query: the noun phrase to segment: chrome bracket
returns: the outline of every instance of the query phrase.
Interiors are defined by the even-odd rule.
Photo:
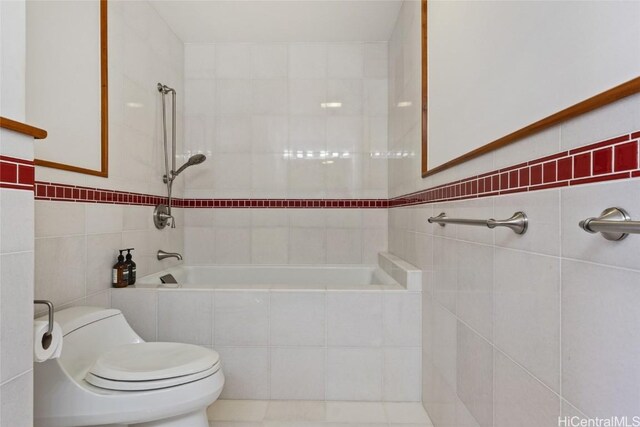
[[[579,222],[579,226],[585,231],[594,234],[599,232],[606,239],[612,241],[618,241],[622,240],[628,236],[627,232],[614,230],[617,228],[624,228],[625,222],[632,222],[630,216],[624,209],[616,207],[612,207],[604,210],[598,218],[588,218]],[[630,232],[633,232],[632,224],[628,224]],[[620,227],[615,227],[618,223]]]

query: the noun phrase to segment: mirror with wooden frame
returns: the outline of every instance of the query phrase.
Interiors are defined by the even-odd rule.
[[[102,177],[108,177],[108,105],[107,0],[83,1],[53,1],[29,1],[26,5],[27,32],[26,115],[28,121],[48,129],[47,141],[35,145],[35,165]]]
[[[640,4],[633,2],[451,2],[422,0],[422,177],[429,176],[538,133],[555,125],[639,92],[640,86]]]

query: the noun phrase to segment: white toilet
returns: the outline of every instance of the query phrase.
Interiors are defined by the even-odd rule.
[[[35,364],[34,377],[34,423],[36,427],[108,426],[163,427],[208,427],[206,408],[218,398],[225,383],[219,356],[215,351],[194,345],[173,343],[146,343],[135,333],[119,310],[90,307],[75,307],[55,312],[55,319],[61,326],[64,338],[61,357]]]

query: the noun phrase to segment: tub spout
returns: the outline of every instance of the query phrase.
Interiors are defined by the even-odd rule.
[[[177,253],[166,252],[162,250],[158,250],[157,254],[157,258],[158,260],[162,260],[168,258],[175,258],[179,260],[183,259],[181,254]]]

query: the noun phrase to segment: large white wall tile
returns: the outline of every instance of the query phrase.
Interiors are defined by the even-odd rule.
[[[270,375],[271,393],[270,398],[278,400],[286,399],[293,400],[324,400],[325,396],[326,360],[326,349],[322,348],[271,348],[271,366]]]
[[[225,386],[221,395],[221,399],[269,399],[270,395],[270,360],[269,349],[265,347],[224,347],[216,345],[215,349],[220,355],[226,380]]]
[[[412,346],[417,347],[421,345],[421,322],[422,308],[421,293],[399,292],[388,293],[384,292],[382,296],[383,302],[383,341],[385,346]]]
[[[0,252],[4,253],[34,250],[34,202],[32,192],[18,190],[0,189],[0,225]],[[24,224],[25,226],[20,228],[20,232],[16,232],[15,228],[17,224]]]
[[[364,45],[360,43],[337,43],[333,44],[329,44],[327,48],[328,60],[328,65],[327,69],[329,78],[358,78],[363,76],[364,68]]]
[[[327,293],[327,334],[329,346],[346,346],[351,347],[380,346],[383,340],[382,325],[382,294],[378,292],[365,293],[361,292],[344,292],[336,291]]]
[[[384,355],[383,380],[383,400],[388,401],[419,401],[421,397],[422,378],[421,371],[421,351],[419,347],[413,348],[384,348]]]
[[[0,405],[0,418],[3,426],[28,426],[32,424],[33,410],[33,371],[29,372],[6,383],[0,387],[0,393],[2,397]]]
[[[492,317],[493,307],[493,291],[494,249],[490,246],[479,245],[465,242],[457,242],[458,254],[457,259],[460,263],[458,267],[458,278],[456,300],[456,314],[471,327],[490,340],[493,333],[493,321]]]
[[[63,304],[84,297],[86,293],[85,283],[86,271],[86,236],[73,236],[67,237],[35,239],[35,298],[50,300],[56,305]]]
[[[325,292],[272,292],[270,296],[270,344],[277,346],[326,346],[326,327],[325,323],[326,297]]]
[[[288,76],[288,51],[287,44],[283,43],[258,43],[253,45],[251,51],[253,75],[254,78],[283,78]]]
[[[0,348],[0,382],[4,382],[16,376],[24,373],[32,369],[33,349],[32,329],[33,325],[33,309],[34,257],[33,252],[20,252],[22,253],[6,254],[0,255],[0,336],[2,340]]]
[[[352,400],[379,401],[382,397],[382,369],[383,365],[381,349],[368,349],[350,348],[346,349],[328,348],[327,359],[327,381],[326,400]]]
[[[459,321],[457,331],[458,337],[457,360],[457,394],[467,407],[480,426],[493,426],[493,403],[494,395],[493,379],[494,367],[492,346],[486,341]]]
[[[199,345],[211,345],[213,336],[213,292],[207,291],[191,291],[187,292],[179,291],[158,292],[158,340],[165,342],[180,342]]]
[[[543,385],[525,371],[496,350],[494,354],[495,360],[495,416],[494,427],[504,427],[516,425],[526,427],[551,426],[557,424],[560,413],[560,400],[559,396]]]
[[[559,393],[560,355],[560,260],[557,258],[503,249],[496,249],[496,272],[494,294],[494,337],[495,345],[539,378],[549,387]]]
[[[122,311],[123,314],[129,324],[140,337],[147,341],[157,341],[158,292],[152,290],[134,289],[124,289],[112,289],[111,294],[111,306]]]
[[[123,248],[121,233],[113,233],[109,234],[97,234],[87,236],[86,251],[86,289],[87,295],[97,292],[106,290],[110,288],[112,284],[112,268],[115,263],[119,253],[118,250]],[[137,256],[135,249],[132,253],[133,257]]]
[[[85,204],[63,202],[35,201],[35,237],[58,237],[67,235],[84,234],[86,229],[85,226]]]
[[[327,48],[326,44],[316,43],[297,43],[289,45],[289,78],[325,78],[327,74]]]
[[[635,355],[640,349],[640,330],[634,326],[640,323],[637,307],[640,300],[640,273],[600,265],[564,260],[562,264],[562,387],[563,397],[589,416],[609,417],[613,415],[622,416],[636,415],[640,398],[640,370]]]
[[[269,345],[269,293],[258,291],[217,291],[214,300],[214,343],[218,346],[234,346]]]

